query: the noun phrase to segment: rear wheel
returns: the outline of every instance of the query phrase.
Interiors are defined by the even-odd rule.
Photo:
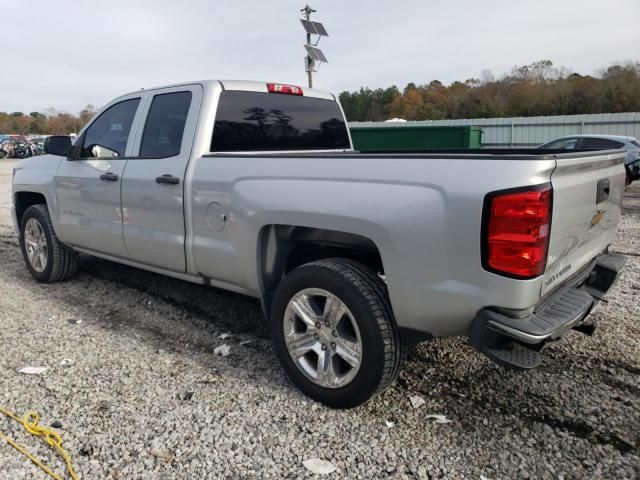
[[[390,386],[401,369],[402,347],[384,282],[372,271],[360,263],[345,259],[334,258],[309,263],[295,269],[284,278],[276,291],[271,314],[272,328],[276,351],[285,371],[292,381],[306,394],[318,401],[334,408],[350,408],[364,403]]]
[[[77,254],[60,242],[55,234],[46,205],[38,204],[29,207],[22,216],[20,232],[20,245],[27,268],[33,277],[39,282],[50,283],[65,280],[74,275],[77,269]]]

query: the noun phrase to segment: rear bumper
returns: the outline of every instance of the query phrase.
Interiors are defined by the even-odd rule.
[[[591,334],[596,326],[589,317],[595,307],[617,281],[626,261],[626,257],[616,254],[606,254],[596,257],[592,267],[577,279],[537,305],[532,313],[518,317],[488,309],[480,310],[473,321],[470,337],[470,344],[493,360],[506,366],[519,369],[533,368],[540,363],[541,357],[539,353],[546,342],[558,339],[570,330],[574,329]]]

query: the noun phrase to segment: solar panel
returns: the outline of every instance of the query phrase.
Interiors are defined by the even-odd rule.
[[[315,35],[328,36],[328,34],[324,26],[320,23],[307,20],[301,18],[300,20],[307,33]]]
[[[316,51],[317,49],[311,46],[305,45],[305,49],[306,49],[308,54],[311,59],[315,60],[319,60],[318,56]]]
[[[300,20],[307,33],[313,34],[316,35],[317,33],[315,28],[313,24],[314,22],[307,20],[302,19]]]
[[[313,60],[318,61],[325,63],[329,63],[325,56],[321,50],[315,47],[309,45],[305,45],[305,49],[306,49],[309,55]]]
[[[313,25],[318,35],[323,36],[328,36],[328,34],[325,28],[322,23],[316,22],[311,22]]]

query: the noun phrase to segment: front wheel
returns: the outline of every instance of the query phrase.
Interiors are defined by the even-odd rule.
[[[346,259],[334,258],[309,263],[295,269],[282,280],[275,294],[271,314],[272,330],[277,354],[289,378],[307,395],[324,404],[336,408],[351,408],[366,402],[389,387],[399,374],[402,356],[402,346],[384,282],[375,273],[360,263]]]
[[[59,241],[54,231],[46,204],[31,205],[24,213],[21,220],[20,235],[20,245],[26,265],[33,278],[40,282],[51,283],[65,280],[75,274],[77,267],[77,254]]]

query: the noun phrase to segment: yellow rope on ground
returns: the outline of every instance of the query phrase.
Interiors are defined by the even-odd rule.
[[[15,421],[21,424],[27,432],[35,436],[42,436],[47,444],[54,448],[64,460],[70,477],[74,480],[79,480],[73,468],[70,457],[66,451],[62,446],[62,438],[58,433],[48,428],[39,425],[39,415],[35,412],[31,411],[26,413],[22,419],[19,418],[11,412],[0,407],[0,412]],[[50,476],[56,480],[62,480],[62,477],[56,474],[39,459],[33,455],[23,447],[0,431],[0,436],[11,446],[27,457],[36,465]]]

